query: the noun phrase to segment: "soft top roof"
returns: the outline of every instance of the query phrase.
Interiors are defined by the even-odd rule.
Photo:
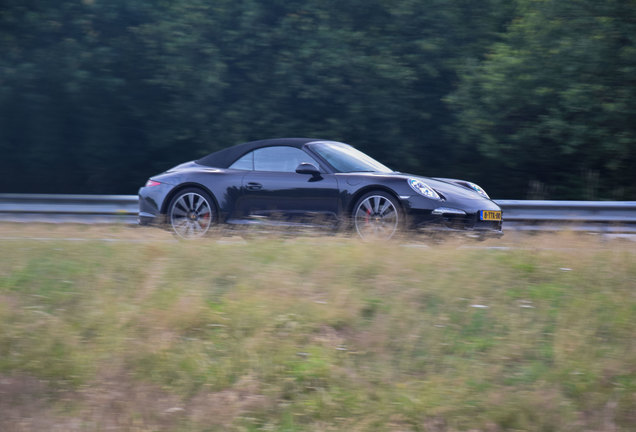
[[[283,145],[299,148],[303,147],[305,144],[316,141],[323,141],[319,139],[301,138],[279,138],[275,139],[270,139],[247,142],[240,144],[215,152],[195,161],[197,164],[219,168],[227,168],[239,158],[245,154],[258,148]]]

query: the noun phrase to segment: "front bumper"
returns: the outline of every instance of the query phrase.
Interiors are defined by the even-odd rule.
[[[479,220],[479,213],[461,215],[430,215],[412,219],[412,228],[419,231],[443,231],[459,233],[473,233],[482,236],[499,236],[503,235],[502,225],[503,221],[485,221]]]
[[[500,207],[491,200],[483,199],[477,199],[464,202],[452,202],[448,201],[440,202],[410,196],[412,197],[404,197],[402,204],[406,210],[409,228],[419,231],[442,231],[477,234],[481,236],[503,236],[502,226],[504,220],[492,221],[485,221],[480,219],[480,210],[501,211]]]

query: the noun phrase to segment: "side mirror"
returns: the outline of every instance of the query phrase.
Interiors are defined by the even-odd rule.
[[[299,164],[295,171],[299,174],[308,174],[314,176],[320,176],[320,172],[317,167],[310,163],[302,162],[304,163]]]

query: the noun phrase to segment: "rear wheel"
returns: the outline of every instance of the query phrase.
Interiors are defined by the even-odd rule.
[[[189,188],[181,191],[173,197],[168,208],[168,221],[174,233],[183,238],[190,239],[204,236],[217,221],[217,213],[215,204],[209,194],[202,190],[197,188]]]
[[[353,214],[353,223],[357,233],[364,239],[390,239],[403,225],[403,212],[397,199],[388,193],[381,191],[373,191],[362,196],[357,202],[354,207]]]

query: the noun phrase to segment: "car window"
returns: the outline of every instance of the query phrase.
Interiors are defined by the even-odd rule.
[[[254,151],[254,170],[259,171],[294,172],[300,163],[304,162],[314,164],[318,169],[319,165],[311,156],[298,148],[286,146],[275,146],[258,149]]]
[[[349,172],[381,172],[385,173],[392,172],[392,170],[369,156],[350,146],[342,143],[328,142],[319,142],[311,145],[311,149],[322,157],[338,172],[346,173]]]
[[[254,170],[254,152],[249,152],[240,158],[236,161],[229,167],[230,169],[249,170]]]

